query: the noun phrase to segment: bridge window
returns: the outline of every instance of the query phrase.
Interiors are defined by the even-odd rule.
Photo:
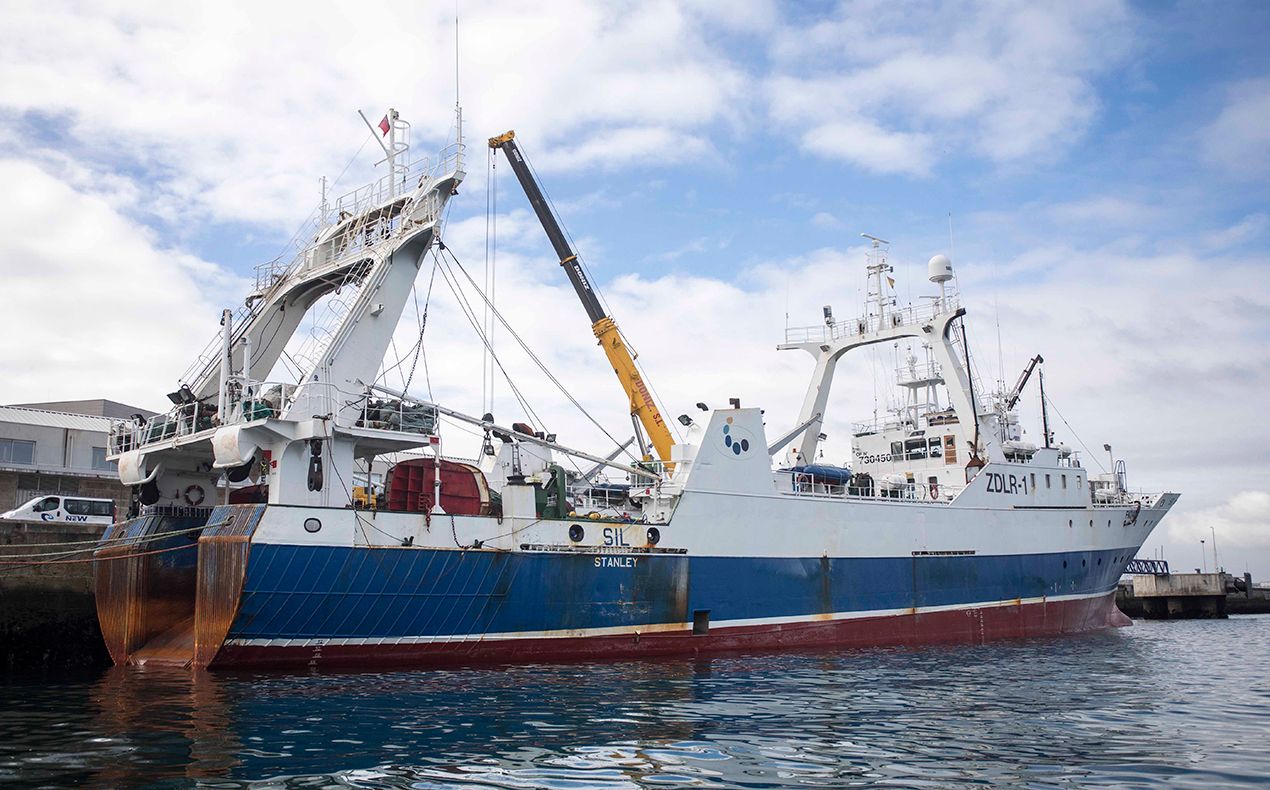
[[[926,443],[925,439],[917,438],[904,441],[905,460],[917,460],[926,458]]]
[[[1036,473],[1030,473],[1030,482],[1031,490],[1035,491],[1037,483],[1036,478]]]
[[[928,445],[928,458],[939,459],[942,455],[941,439],[938,437],[929,438]]]
[[[903,442],[891,442],[891,461],[900,461],[903,457]]]
[[[1047,489],[1051,488],[1051,475],[1046,473],[1045,478],[1046,487]]]
[[[1064,473],[1061,477],[1062,488],[1065,490],[1067,489],[1067,477]]]

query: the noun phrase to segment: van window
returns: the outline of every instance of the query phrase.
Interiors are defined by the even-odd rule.
[[[77,515],[88,515],[89,511],[89,502],[83,500],[69,499],[64,500],[64,509],[68,514]]]
[[[67,513],[75,515],[106,516],[113,516],[113,503],[109,501],[100,501],[65,498],[63,506]]]
[[[34,512],[48,512],[58,509],[60,502],[58,497],[48,497],[35,504],[32,508]]]
[[[89,503],[89,514],[96,516],[105,516],[109,517],[114,515],[114,503],[110,501],[94,501]]]

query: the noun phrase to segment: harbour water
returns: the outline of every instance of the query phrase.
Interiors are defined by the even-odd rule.
[[[732,655],[693,659],[343,674],[228,674],[112,669],[86,675],[12,675],[0,678],[0,783],[28,786],[281,787],[439,787],[524,788],[1102,786],[1224,787],[1261,785],[1270,774],[1270,687],[1265,662],[1270,653],[1270,616],[1243,616],[1220,621],[1154,622],[1083,636],[971,646]]]

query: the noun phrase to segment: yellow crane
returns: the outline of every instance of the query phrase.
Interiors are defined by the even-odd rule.
[[[673,438],[642,377],[615,321],[606,314],[585,273],[514,140],[514,130],[489,139],[489,147],[503,151],[533,208],[592,323],[592,329],[628,397],[633,422],[638,433],[641,424],[658,457],[664,462],[670,461]]]

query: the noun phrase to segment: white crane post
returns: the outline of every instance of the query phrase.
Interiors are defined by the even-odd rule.
[[[251,363],[251,345],[249,335],[245,334],[242,340],[243,354],[243,361],[241,374],[244,381],[244,387],[250,387]]]
[[[442,484],[441,470],[442,456],[441,440],[439,435],[431,437],[430,445],[434,451],[434,503],[430,513],[437,515],[443,515],[445,512],[440,503]]]
[[[232,326],[233,314],[230,309],[224,309],[222,313],[222,351],[220,363],[220,382],[218,394],[218,417],[223,424],[226,418],[226,390],[230,373],[230,362],[232,351]]]

